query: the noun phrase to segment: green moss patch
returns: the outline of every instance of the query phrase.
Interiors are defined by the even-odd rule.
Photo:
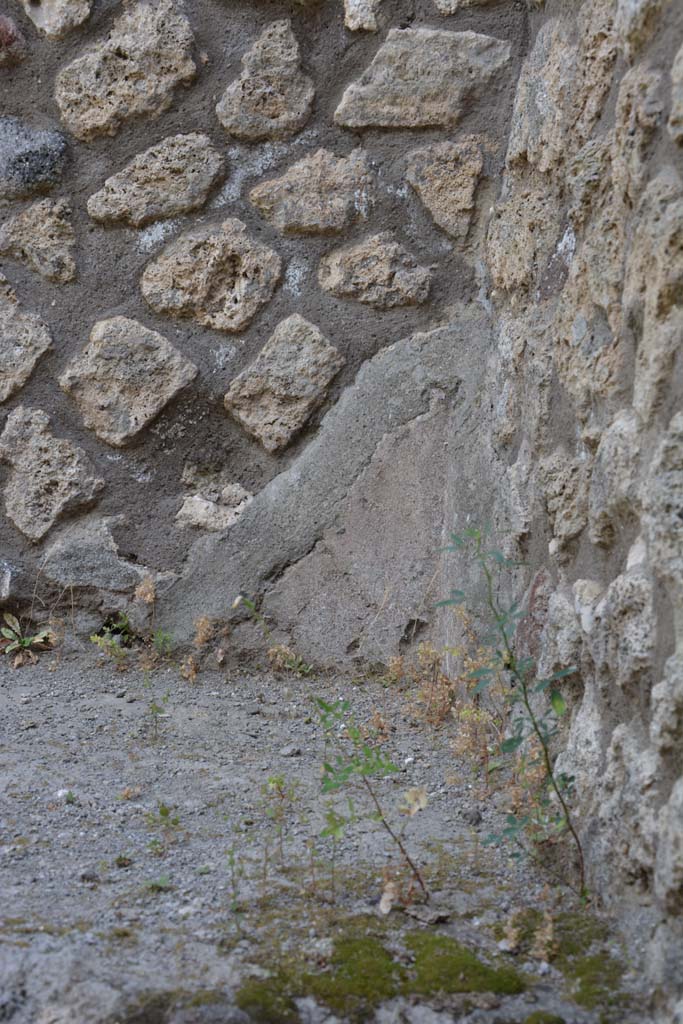
[[[259,1024],[289,1024],[299,1020],[299,1016],[291,994],[292,981],[285,973],[280,972],[268,979],[253,978],[246,980],[241,986],[236,995],[235,1001],[238,1008],[248,1014],[251,1019]]]
[[[507,965],[491,966],[484,963],[469,950],[448,936],[426,933],[414,933],[407,938],[406,943],[415,956],[414,977],[406,985],[406,994],[424,995],[485,992],[508,995],[519,994],[525,990],[526,984],[520,975]]]
[[[398,994],[401,969],[378,940],[372,936],[343,938],[336,943],[330,973],[305,975],[302,980],[303,993],[314,997],[336,1013],[362,1020],[369,1010]]]
[[[339,929],[327,970],[313,973],[304,961],[273,955],[269,963],[278,963],[278,969],[269,978],[247,978],[236,994],[236,1004],[254,1021],[263,1024],[294,1024],[299,1020],[295,1000],[301,997],[312,997],[336,1015],[355,1021],[368,1020],[379,1005],[399,995],[428,997],[458,993],[490,993],[509,995],[521,993],[526,987],[525,981],[508,965],[487,965],[468,949],[447,936],[415,931],[405,937],[405,944],[413,959],[413,964],[408,968],[385,947],[383,940],[384,931],[377,922],[369,923],[358,918]]]
[[[622,1010],[628,1003],[627,997],[619,990],[625,967],[604,947],[610,934],[607,925],[589,913],[579,911],[559,915],[556,924],[556,935],[558,943],[558,953],[555,962],[569,984],[569,992],[575,1002],[587,1009],[599,1009],[603,1011],[602,1021],[618,1020]]]
[[[524,1024],[566,1024],[565,1018],[555,1014],[544,1011],[535,1011],[526,1018],[525,1019]]]
[[[237,1005],[255,1021],[269,1024],[280,1021],[286,1024],[299,1020],[294,998],[309,996],[314,998],[333,1012],[355,1020],[366,1020],[374,1007],[398,994],[403,971],[377,938],[367,934],[356,934],[353,927],[337,938],[328,971],[313,974],[300,962],[281,964],[279,970],[268,979],[250,979],[241,986],[236,997]]]

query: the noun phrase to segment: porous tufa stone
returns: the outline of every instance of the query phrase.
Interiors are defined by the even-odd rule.
[[[271,23],[242,58],[243,72],[226,90],[216,107],[216,113],[221,124],[233,137],[253,142],[288,138],[301,130],[310,116],[315,92],[312,80],[302,72],[299,47],[288,18]]]
[[[76,263],[73,255],[76,239],[71,220],[71,207],[67,201],[46,199],[34,203],[0,225],[0,254],[9,256],[25,264],[48,280],[61,284],[71,282],[76,276]]]
[[[225,397],[225,407],[247,432],[259,440],[267,451],[273,452],[287,445],[301,429],[311,414],[323,401],[330,383],[345,362],[343,356],[328,342],[317,328],[297,313],[280,323],[254,362],[234,379]]]
[[[382,0],[344,0],[345,16],[345,27],[351,31],[377,31],[377,12]]]
[[[41,540],[61,516],[91,505],[104,487],[104,481],[97,476],[93,466],[83,450],[68,440],[55,437],[49,429],[50,418],[44,411],[19,406],[8,416],[0,440],[0,460],[12,466],[4,491],[5,512],[21,532],[34,543]]]
[[[253,495],[238,484],[229,484],[222,488],[220,495],[215,501],[199,493],[186,496],[175,518],[178,525],[182,527],[186,526],[214,531],[221,531],[234,525],[253,499]]]
[[[356,149],[347,158],[337,158],[329,150],[319,149],[313,154],[304,158],[289,168],[282,177],[260,183],[250,191],[249,200],[275,228],[285,233],[296,234],[331,234],[341,232],[357,219],[366,217],[370,205],[373,181],[369,171],[367,158],[362,150]]]
[[[587,492],[586,471],[584,465],[561,448],[542,460],[539,467],[539,482],[545,501],[554,536],[562,545],[582,532],[587,522]]]
[[[418,265],[413,256],[387,232],[371,237],[357,244],[334,251],[321,259],[318,275],[319,283],[323,289],[338,297],[351,298],[359,302],[384,310],[399,306],[420,304],[426,301],[430,289],[431,275],[429,269]]]
[[[21,312],[15,295],[5,278],[0,273],[0,403],[4,402],[23,387],[29,378],[42,356],[52,348],[52,338],[49,328],[37,315]]]
[[[227,332],[238,332],[245,329],[257,313],[271,298],[281,275],[281,261],[277,254],[266,246],[250,238],[244,223],[231,217],[219,225],[199,227],[182,235],[170,244],[145,269],[141,283],[142,293],[151,307],[158,312],[191,318],[203,325]]]
[[[483,168],[483,157],[481,147],[476,139],[472,138],[455,142],[436,143],[411,152],[408,157],[406,178],[431,214],[436,224],[454,238],[463,239],[468,233],[475,204],[476,191]]]
[[[141,227],[157,219],[171,217],[200,208],[206,201],[214,185],[225,175],[226,162],[206,135],[197,133],[169,137],[137,156],[119,172],[106,180],[103,187],[89,198],[87,208],[89,215],[97,221],[123,221],[135,227]]]
[[[452,127],[459,122],[465,105],[510,62],[510,45],[493,37],[472,32],[453,32],[425,28],[405,29],[392,29],[369,67],[359,79],[347,88],[335,113],[335,120],[338,125],[350,128],[373,127]]]
[[[95,323],[88,343],[81,354],[70,364],[59,379],[60,386],[76,401],[86,426],[107,443],[116,447],[124,446],[152,421],[167,404],[198,375],[197,367],[185,358],[160,334],[129,318],[120,316]]]
[[[55,98],[65,125],[78,139],[87,141],[103,134],[114,135],[125,121],[145,115],[158,116],[170,107],[176,86],[191,82],[195,75],[196,66],[192,56],[193,35],[187,18],[171,0],[145,0],[124,10],[105,39],[90,46],[78,57],[60,71],[56,79]]]

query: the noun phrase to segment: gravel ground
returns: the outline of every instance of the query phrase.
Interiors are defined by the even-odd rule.
[[[646,1021],[635,968],[626,964],[620,980],[615,958],[623,957],[618,940],[535,868],[481,842],[503,819],[501,799],[490,795],[451,751],[452,725],[436,730],[416,721],[408,694],[381,684],[208,671],[189,684],[172,665],[119,672],[113,664],[88,652],[61,658],[43,654],[38,664],[13,671],[0,665],[0,1020],[18,1024],[206,1024],[210,1022],[371,1020],[412,1024],[558,1022],[587,1024]],[[409,847],[425,870],[431,901],[380,915],[378,901],[389,870],[398,863],[387,832],[366,817],[346,830],[333,853],[331,839],[320,839],[326,806],[320,791],[324,741],[310,695],[349,698],[361,723],[380,713],[388,736],[382,748],[402,770],[377,782],[377,792],[395,822],[402,792],[424,786],[430,803],[406,825]],[[460,944],[497,969],[513,968],[524,984],[524,992],[456,991],[450,980],[425,991],[414,949],[426,937]],[[318,980],[348,976],[338,952],[351,934],[383,945],[360,945],[358,989],[374,984],[375,952],[386,948],[403,980],[399,989],[346,1000],[337,994],[322,1002]],[[525,912],[556,922],[557,932],[588,935],[581,952],[589,966],[589,982],[551,944],[545,961],[522,926],[504,931]],[[273,775],[281,775],[297,789],[283,826],[284,864],[280,863],[278,826],[261,791]],[[319,979],[307,989],[302,967]]]

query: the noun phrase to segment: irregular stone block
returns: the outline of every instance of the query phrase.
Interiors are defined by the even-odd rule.
[[[377,31],[377,11],[380,5],[381,0],[344,0],[345,16],[345,26],[352,31]]]
[[[615,684],[623,690],[630,689],[632,695],[639,692],[649,697],[652,682],[651,672],[656,644],[657,620],[654,611],[654,589],[648,574],[639,568],[621,575],[612,581],[601,601],[595,606],[595,623],[590,642],[590,649],[600,690],[604,694],[609,694]]]
[[[595,708],[595,717],[601,714],[607,718],[603,726],[602,755],[588,778],[581,780],[583,792],[592,797],[593,827],[600,838],[600,861],[604,862],[612,885],[617,877],[621,885],[633,883],[635,879],[651,876],[660,832],[656,794],[659,789],[662,763],[648,746],[641,723],[621,723],[614,728],[602,705]],[[614,702],[613,690],[606,695],[610,711]],[[634,699],[645,703],[647,695],[643,692]]]
[[[372,178],[368,168],[367,158],[361,149],[356,149],[346,158],[337,158],[328,150],[321,149],[295,164],[280,178],[260,183],[249,193],[250,202],[281,232],[296,234],[324,234],[341,232],[358,218],[366,217],[371,200]]]
[[[198,375],[197,367],[187,360],[160,334],[129,318],[119,316],[95,323],[88,343],[81,354],[67,368],[59,379],[60,386],[76,401],[86,426],[115,448],[124,446],[153,420],[168,403]]]
[[[548,189],[546,181],[531,180],[516,183],[512,192],[498,203],[492,214],[487,231],[486,248],[487,260],[495,286],[508,291],[529,288],[547,263],[557,243],[561,229],[561,212],[557,197],[552,189]]]
[[[683,657],[675,654],[665,664],[663,678],[652,690],[651,706],[650,739],[656,750],[661,753],[678,750],[683,736]]]
[[[671,71],[671,110],[668,125],[669,132],[674,140],[678,143],[683,143],[683,46],[681,46],[675,58]]]
[[[104,481],[97,476],[94,468],[83,450],[65,439],[56,438],[49,430],[50,418],[44,411],[19,406],[8,416],[0,441],[0,460],[10,464],[11,470],[4,492],[6,514],[23,534],[32,541],[37,542],[45,536],[57,520],[65,514],[92,504],[104,487]]]
[[[652,459],[648,475],[642,486],[641,495],[644,510],[643,524],[651,565],[662,578],[672,583],[677,592],[681,627],[683,629],[683,517],[681,513],[683,509],[683,413],[677,412],[671,420]]]
[[[267,451],[273,452],[285,446],[301,429],[311,414],[323,401],[330,383],[346,360],[329,344],[318,329],[296,313],[280,323],[254,362],[234,379],[225,397],[225,407],[247,432],[258,439]]]
[[[77,138],[86,141],[102,134],[114,135],[125,121],[144,115],[158,116],[171,105],[173,91],[180,83],[187,84],[194,78],[196,67],[191,55],[193,36],[188,20],[175,6],[172,0],[147,0],[127,9],[116,21],[105,39],[89,47],[78,57],[59,72],[56,82],[55,97],[64,123]]]
[[[93,0],[37,0],[22,0],[22,4],[26,14],[37,28],[49,37],[60,37],[84,22],[90,15]]]
[[[475,138],[460,141],[436,143],[414,151],[408,155],[406,178],[431,214],[436,224],[453,237],[463,239],[467,236],[475,203],[476,190],[483,168],[482,149]]]
[[[554,326],[553,360],[560,380],[571,397],[577,414],[585,423],[596,400],[614,395],[620,388],[626,387],[630,357],[621,332],[621,293],[625,249],[624,224],[618,205],[611,203],[589,221],[583,242],[570,262],[567,280],[559,301]]]
[[[658,823],[658,831],[659,841],[657,850],[654,880],[655,892],[661,904],[673,915],[679,915],[683,908],[683,778],[679,778],[675,783],[668,801],[661,810]]]
[[[660,73],[639,65],[626,73],[620,83],[615,115],[616,119],[611,154],[611,174],[614,188],[618,195],[631,206],[637,201],[647,178],[646,164],[648,145],[663,116],[662,77]]]
[[[616,41],[613,32],[613,5],[602,0],[586,0],[577,16],[576,32],[572,31],[569,22],[556,18],[549,19],[539,30],[532,50],[522,68],[516,92],[507,156],[507,166],[526,161],[545,173],[565,159],[568,151],[575,152],[587,141],[600,115],[611,85],[617,54]],[[568,148],[567,139],[573,140]]]
[[[194,133],[169,137],[137,156],[121,171],[106,180],[103,187],[88,199],[87,208],[90,216],[99,221],[125,221],[136,228],[155,220],[170,217],[197,209],[205,203],[213,186],[225,174],[225,162],[206,135]]]
[[[0,225],[0,254],[10,256],[27,265],[47,279],[59,283],[67,283],[76,277],[76,265],[73,255],[75,244],[75,234],[71,221],[71,208],[65,200],[53,200],[47,199],[35,203]]]
[[[589,140],[579,151],[569,164],[567,178],[567,183],[572,199],[569,211],[569,217],[575,229],[582,227],[593,212],[594,205],[598,202],[606,182],[609,181],[611,160],[611,135]]]
[[[629,323],[642,323],[642,332],[636,354],[635,377],[633,387],[633,404],[645,424],[651,422],[672,382],[672,369],[683,331],[683,303],[681,299],[681,282],[683,278],[683,244],[680,227],[683,219],[683,187],[679,175],[666,167],[646,188],[641,198],[628,248],[628,260],[623,291],[623,312]]]
[[[615,32],[627,60],[632,61],[639,51],[652,36],[657,27],[663,12],[669,5],[672,0],[617,0],[617,8],[615,18]]]
[[[150,575],[148,568],[128,561],[120,556],[109,526],[110,520],[92,516],[64,528],[46,551],[42,567],[43,574],[49,579],[63,587],[83,589],[95,588],[120,593],[130,592],[144,579]]]
[[[216,531],[227,529],[235,523],[254,497],[238,484],[224,486],[217,500],[212,500],[200,494],[186,496],[175,518],[178,525]]]
[[[52,348],[52,338],[48,328],[38,316],[21,312],[14,293],[10,288],[5,278],[0,274],[0,403],[5,401],[23,387],[43,355]]]
[[[621,411],[603,434],[598,447],[590,481],[588,505],[589,515],[589,537],[594,544],[609,545],[614,541],[616,524],[620,517],[627,519],[637,514],[638,506],[636,487],[640,449],[640,422],[636,413],[630,409]]]
[[[559,449],[551,455],[543,459],[539,467],[540,484],[544,497],[554,536],[561,543],[565,543],[580,533],[586,525],[587,511],[587,489],[585,468],[579,460],[571,458],[565,451]]]
[[[141,282],[142,292],[149,305],[158,312],[190,317],[202,325],[229,332],[239,332],[249,324],[259,310],[271,299],[281,274],[281,261],[275,252],[248,236],[246,226],[234,217],[219,225],[199,227],[182,235],[167,246],[157,258],[146,267]]]
[[[0,67],[10,66],[19,63],[24,60],[27,54],[26,40],[14,21],[14,20],[4,15],[0,15]]]
[[[298,132],[309,118],[315,93],[313,82],[302,72],[299,47],[288,19],[282,19],[269,25],[242,59],[243,70],[241,76],[228,87],[216,107],[216,113],[221,124],[234,137],[250,141],[287,138]]]
[[[420,127],[437,126],[450,127],[458,123],[465,105],[510,62],[510,45],[492,37],[472,32],[451,32],[440,30],[419,28],[402,30],[392,28],[371,64],[358,81],[348,87],[335,114],[335,122],[344,127]]]
[[[65,169],[68,157],[66,139],[57,131],[33,129],[16,117],[0,117],[0,199],[24,198],[36,192],[46,191],[59,181]]]
[[[429,269],[418,265],[413,256],[388,233],[382,233],[351,246],[334,251],[321,259],[318,275],[319,283],[323,289],[338,297],[351,298],[379,309],[389,309],[397,306],[422,304],[426,300],[430,289],[431,275]]]

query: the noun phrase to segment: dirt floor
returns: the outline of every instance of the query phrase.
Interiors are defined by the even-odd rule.
[[[145,671],[132,665],[124,672],[94,650],[63,657],[44,653],[36,666],[0,670],[0,1017],[15,1024],[217,1024],[221,1022],[374,1020],[383,1024],[447,1024],[453,1020],[497,1024],[624,1024],[648,1019],[637,986],[638,973],[607,924],[537,868],[483,841],[505,823],[502,794],[487,794],[470,767],[453,754],[454,724],[429,727],[414,712],[414,693],[376,681],[342,681],[312,676],[202,672],[191,683],[169,662]],[[431,898],[425,905],[399,870],[400,856],[357,785],[351,790],[356,821],[344,829],[330,813],[349,816],[346,787],[334,796],[321,793],[323,765],[330,755],[312,696],[350,701],[356,720],[381,731],[381,752],[398,768],[373,782],[380,801],[424,874]],[[412,817],[397,812],[407,790],[426,789],[428,805]],[[320,835],[331,822],[340,838]]]

